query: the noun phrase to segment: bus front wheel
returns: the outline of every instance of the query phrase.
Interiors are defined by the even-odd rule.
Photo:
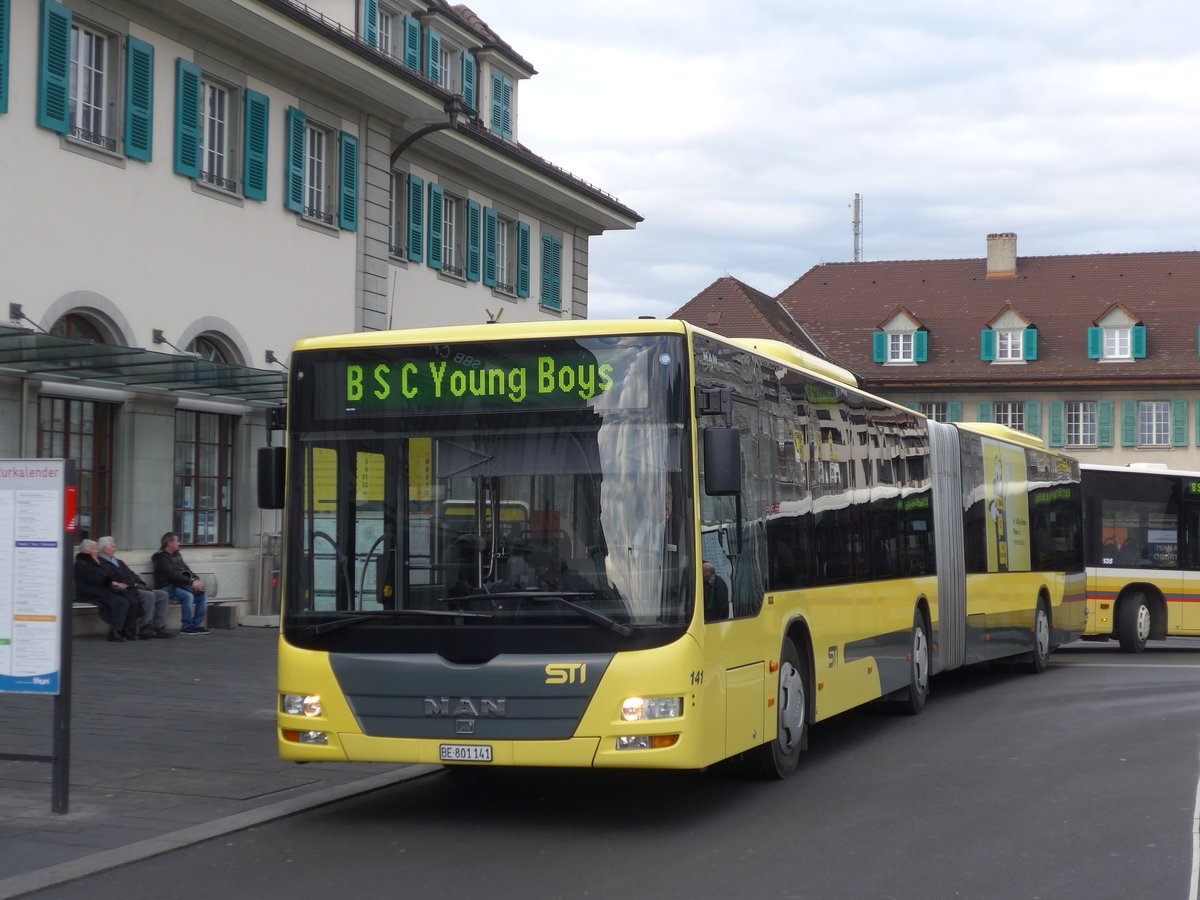
[[[784,779],[796,769],[800,754],[807,744],[807,670],[793,641],[785,638],[781,654],[777,702],[778,730],[776,738],[752,751],[759,774],[771,779]]]
[[[1044,602],[1039,600],[1036,611],[1033,631],[1034,645],[1029,657],[1028,670],[1036,675],[1043,672],[1048,668],[1050,649],[1051,631],[1049,615]]]
[[[1118,610],[1116,630],[1121,649],[1126,652],[1139,653],[1145,650],[1151,627],[1151,614],[1149,606],[1144,595],[1136,592],[1123,602]]]

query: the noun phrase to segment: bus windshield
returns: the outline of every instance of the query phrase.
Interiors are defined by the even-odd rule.
[[[291,480],[285,629],[298,642],[336,632],[427,632],[431,629],[572,629],[605,635],[617,648],[644,629],[681,628],[690,620],[695,560],[689,559],[685,496],[690,480],[682,343],[664,335],[485,344],[319,351],[294,357],[298,384],[292,411]]]

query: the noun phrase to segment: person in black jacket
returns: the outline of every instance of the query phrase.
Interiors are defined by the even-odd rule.
[[[174,636],[166,627],[168,596],[166,590],[150,590],[144,580],[123,561],[115,556],[117,547],[113,536],[102,536],[97,542],[99,552],[98,559],[101,563],[115,569],[117,582],[127,585],[124,593],[137,605],[138,637],[142,639],[157,638],[170,638]]]
[[[159,541],[161,549],[152,555],[155,588],[165,590],[171,598],[180,602],[182,609],[182,619],[180,633],[186,635],[202,635],[211,633],[204,626],[207,600],[202,581],[187,568],[179,551],[180,542],[178,533],[166,532]]]
[[[126,640],[125,632],[131,627],[136,637],[136,613],[131,624],[129,615],[133,609],[130,598],[114,588],[114,581],[118,580],[114,570],[99,561],[97,542],[85,539],[80,545],[80,551],[76,556],[74,566],[74,577],[77,599],[98,606],[100,616],[109,626],[107,641],[121,642]]]

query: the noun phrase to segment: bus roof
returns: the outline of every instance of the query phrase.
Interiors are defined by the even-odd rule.
[[[1081,469],[1088,470],[1154,475],[1164,475],[1181,476],[1193,478],[1200,478],[1200,472],[1171,468],[1161,463],[1130,463],[1123,466],[1099,464],[1081,464]]]
[[[685,334],[691,327],[681,320],[665,319],[610,320],[594,319],[571,319],[554,322],[520,322],[438,326],[425,328],[340,334],[302,339],[295,344],[294,351],[434,343],[587,336],[602,336],[626,334]]]
[[[999,424],[993,423],[971,422],[965,423],[956,421],[955,426],[963,430],[1001,439],[1035,449],[1046,450],[1047,446],[1044,440],[1034,435]]]

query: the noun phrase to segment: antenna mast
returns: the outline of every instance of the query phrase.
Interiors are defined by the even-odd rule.
[[[860,193],[855,193],[853,201],[851,205],[853,234],[853,261],[857,263],[862,261],[862,198]]]

